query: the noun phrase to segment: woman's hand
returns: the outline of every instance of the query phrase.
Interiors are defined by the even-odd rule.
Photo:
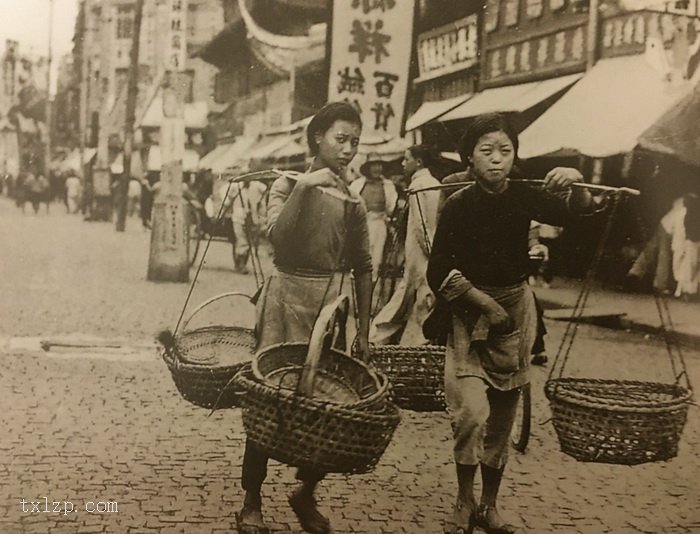
[[[488,319],[492,329],[498,333],[508,333],[515,329],[515,324],[513,320],[503,307],[493,299],[490,299],[491,301],[486,307],[484,311]]]
[[[337,183],[338,177],[333,171],[326,167],[301,176],[298,181],[298,185],[301,185],[309,187],[334,187]]]
[[[560,191],[569,188],[574,182],[583,182],[583,176],[576,168],[562,167],[556,167],[548,172],[544,179],[544,188],[551,191]]]

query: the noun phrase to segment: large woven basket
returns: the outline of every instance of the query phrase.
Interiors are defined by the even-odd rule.
[[[362,362],[325,346],[329,325],[341,304],[347,306],[347,297],[341,297],[321,311],[308,345],[284,344],[272,347],[257,355],[250,367],[246,366],[237,373],[234,379],[237,387],[245,391],[241,398],[244,425],[248,438],[273,459],[291,465],[310,468],[321,472],[364,473],[374,468],[389,443],[400,418],[398,410],[388,399],[388,390],[386,378],[374,372]]]
[[[669,459],[677,455],[680,436],[686,421],[688,407],[691,397],[691,391],[678,385],[649,382],[572,378],[550,379],[545,386],[545,393],[550,402],[553,424],[563,452],[581,461],[630,465]]]
[[[444,377],[445,347],[434,345],[411,346],[391,345],[371,345],[370,350],[372,361],[378,370],[387,375],[391,385],[393,401],[401,408],[417,411],[445,411]]]
[[[235,326],[209,326],[186,331],[187,325],[196,314],[211,303],[227,297],[249,297],[241,293],[229,292],[212,298],[198,306],[183,325],[183,334],[175,336],[175,344],[172,350],[163,349],[162,356],[171,373],[175,385],[184,399],[198,406],[211,409],[232,408],[238,406],[238,394],[232,384],[232,378],[241,367],[252,359],[256,344],[254,330]]]

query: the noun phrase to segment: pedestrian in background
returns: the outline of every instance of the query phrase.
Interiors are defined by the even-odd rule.
[[[295,180],[281,176],[272,185],[268,202],[268,235],[273,248],[275,269],[267,279],[257,304],[258,350],[283,342],[302,342],[307,343],[319,310],[340,292],[352,293],[351,288],[344,289],[344,282],[354,282],[359,318],[358,342],[361,354],[366,360],[369,354],[368,339],[372,266],[369,245],[366,211],[359,197],[347,188],[345,173],[358,148],[362,125],[360,116],[352,105],[345,103],[331,103],[323,107],[312,119],[307,128],[307,142],[314,159],[309,171]],[[237,517],[239,534],[261,534],[267,531],[261,512],[261,488],[267,473],[268,457],[249,440],[246,444],[242,473],[242,486],[246,493],[243,507]],[[296,477],[303,483],[288,499],[304,531],[317,534],[326,534],[332,532],[329,520],[318,511],[314,493],[325,473],[300,468]]]
[[[404,275],[391,298],[373,319],[370,335],[371,341],[378,344],[398,342],[403,345],[420,345],[426,343],[422,325],[434,305],[434,296],[427,282],[425,275],[433,235],[437,224],[437,213],[440,193],[438,189],[409,195],[408,220],[404,251],[405,255]],[[440,182],[430,173],[430,166],[436,160],[437,153],[433,148],[422,145],[415,145],[406,150],[403,161],[404,173],[411,178],[409,189],[418,189],[440,185]]]
[[[582,188],[572,188],[568,201],[550,193],[567,187],[583,178],[577,170],[556,168],[545,176],[545,190],[509,179],[518,151],[518,135],[502,114],[487,114],[474,118],[460,142],[460,154],[477,182],[448,197],[441,213],[429,262],[427,276],[432,289],[450,304],[451,327],[448,333],[445,367],[445,392],[454,435],[454,456],[457,470],[458,494],[451,520],[451,534],[471,533],[477,525],[488,533],[510,533],[519,531],[502,518],[497,507],[497,498],[508,454],[509,440],[521,387],[529,382],[529,358],[536,331],[536,314],[532,292],[526,281],[529,273],[528,236],[531,219],[561,226],[574,219],[574,213],[585,213],[593,207],[590,194]],[[473,487],[474,476],[480,466],[482,482],[481,502],[477,507]]]
[[[133,176],[129,179],[127,196],[128,200],[128,215],[132,217],[139,213],[142,193],[142,188],[141,181]]]
[[[353,181],[350,185],[350,189],[361,197],[367,210],[368,223],[373,272],[373,282],[377,279],[382,261],[388,232],[388,223],[394,212],[398,199],[398,194],[394,183],[385,177],[385,162],[381,160],[377,154],[370,154],[367,159],[360,167],[361,177]]]
[[[74,214],[78,212],[80,205],[80,199],[82,195],[82,185],[80,180],[74,170],[69,170],[68,175],[65,181],[65,189],[67,213]]]

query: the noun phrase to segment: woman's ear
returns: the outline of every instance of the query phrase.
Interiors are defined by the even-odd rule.
[[[317,147],[320,145],[321,140],[323,136],[320,132],[316,132],[314,135],[314,140]]]

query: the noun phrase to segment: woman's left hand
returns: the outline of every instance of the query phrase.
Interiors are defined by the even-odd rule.
[[[576,182],[583,182],[583,176],[576,168],[562,167],[556,167],[548,172],[544,179],[544,183],[545,189],[552,191],[558,191],[566,189]]]

